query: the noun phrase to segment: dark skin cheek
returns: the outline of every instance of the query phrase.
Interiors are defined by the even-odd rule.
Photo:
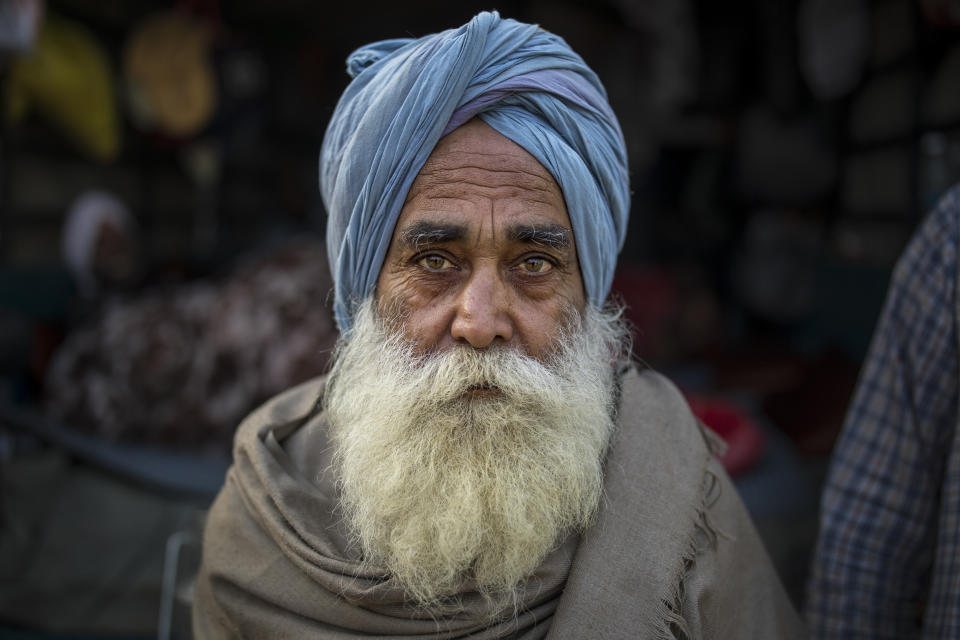
[[[388,307],[395,309],[402,309],[417,316],[435,318],[449,312],[459,291],[455,283],[444,282],[438,283],[432,281],[425,283],[417,276],[394,280],[389,288],[389,295],[381,298],[381,311],[386,313]],[[559,314],[559,310],[575,305],[574,296],[567,291],[559,292],[553,283],[538,282],[534,284],[523,283],[522,290],[514,296],[510,306],[520,317],[533,318],[550,318]]]
[[[402,318],[420,317],[423,309],[438,306],[437,302],[450,287],[448,283],[424,282],[423,274],[404,265],[399,268],[394,265],[382,273],[378,281],[376,294],[379,310],[382,317],[399,321],[400,325],[394,328],[402,331],[409,338],[416,338],[416,330],[408,323],[403,321]]]
[[[386,270],[378,280],[377,295],[382,291],[390,291],[390,297],[402,297],[413,302],[428,302],[448,292],[455,287],[459,279],[459,272],[444,273],[440,274],[427,272],[423,269],[405,263]]]
[[[378,281],[377,290],[378,305],[381,314],[398,322],[395,328],[429,352],[445,343],[447,335],[446,328],[451,320],[456,300],[469,274],[456,268],[441,272],[432,272],[419,265],[411,263],[411,258],[402,256],[388,261]],[[570,272],[564,261],[547,274],[528,274],[515,267],[505,268],[502,274],[511,292],[511,299],[507,306],[515,324],[515,339],[519,347],[534,355],[539,354],[550,345],[548,337],[554,335],[568,307],[581,307],[582,285],[580,279]]]
[[[408,306],[425,305],[441,301],[449,295],[456,295],[466,276],[462,271],[453,269],[447,272],[433,273],[414,266],[403,266],[398,269],[392,269],[378,281],[378,290],[390,290],[392,298],[402,298],[408,301]],[[550,303],[552,298],[557,298],[560,304],[572,303],[572,296],[568,295],[566,289],[573,289],[564,285],[562,278],[567,274],[559,268],[547,274],[532,275],[509,271],[504,277],[509,283],[515,295],[518,305],[525,302],[538,303]]]
[[[511,283],[519,298],[529,300],[533,302],[545,302],[553,298],[561,298],[566,300],[566,290],[570,288],[562,282],[562,274],[558,269],[548,274],[537,276],[514,274],[510,275]]]
[[[407,339],[411,340],[426,353],[442,347],[447,341],[448,336],[446,328],[450,321],[452,305],[445,296],[425,296],[419,291],[397,287],[390,290],[390,295],[381,297],[379,301],[381,312],[384,316],[395,320],[394,330],[400,331]],[[514,337],[519,348],[535,357],[539,357],[548,349],[566,310],[575,304],[571,295],[552,295],[549,302],[541,303],[528,299],[519,299],[511,304],[514,318],[519,319]]]

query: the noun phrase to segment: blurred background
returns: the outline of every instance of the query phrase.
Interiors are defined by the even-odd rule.
[[[236,423],[254,406],[286,387],[324,372],[335,337],[316,162],[325,126],[348,79],[343,61],[354,48],[377,39],[422,35],[462,24],[482,8],[542,26],[564,37],[600,75],[622,124],[630,154],[633,196],[632,221],[613,289],[629,307],[638,358],[671,376],[687,394],[696,413],[729,441],[726,462],[798,607],[816,530],[820,484],[897,257],[926,211],[960,174],[960,2],[949,0],[513,0],[491,5],[434,1],[331,3],[302,0],[168,1],[0,0],[0,636],[18,638],[187,637],[190,588],[204,511],[223,480]]]

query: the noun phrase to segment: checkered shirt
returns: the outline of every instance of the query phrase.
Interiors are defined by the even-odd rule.
[[[955,188],[942,199],[913,237],[894,270],[887,298],[843,429],[834,452],[821,506],[821,528],[808,587],[807,618],[813,638],[960,638],[960,432],[958,428],[958,248],[960,244],[960,187]]]

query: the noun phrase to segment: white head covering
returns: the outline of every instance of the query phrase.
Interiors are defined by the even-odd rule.
[[[111,223],[125,230],[132,232],[136,226],[135,222],[126,206],[114,194],[101,190],[90,190],[83,193],[75,199],[68,212],[62,233],[62,257],[76,280],[83,295],[92,295],[96,293],[98,286],[93,270],[96,246],[102,226],[106,223]]]

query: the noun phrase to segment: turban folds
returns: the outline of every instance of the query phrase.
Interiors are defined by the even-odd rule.
[[[340,99],[325,135],[320,158],[320,186],[328,216],[327,237],[328,253],[335,284],[334,311],[341,331],[349,331],[357,304],[372,293],[408,190],[440,138],[475,116],[534,156],[554,177],[562,190],[571,222],[588,302],[600,306],[609,292],[618,253],[624,240],[629,210],[629,185],[625,145],[619,125],[607,102],[605,91],[596,75],[562,39],[535,26],[501,18],[495,12],[483,12],[462,27],[417,39],[396,39],[377,42],[357,50],[346,61],[353,80]]]

